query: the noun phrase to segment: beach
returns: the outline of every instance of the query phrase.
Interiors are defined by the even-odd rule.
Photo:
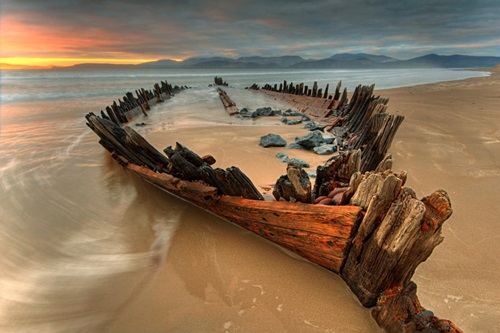
[[[98,138],[85,125],[83,114],[97,112],[126,91],[141,86],[150,87],[158,77],[169,79],[170,72],[141,75],[124,71],[109,73],[85,72],[17,72],[4,77],[2,90],[1,175],[0,207],[3,220],[0,226],[0,269],[0,330],[7,332],[204,332],[381,332],[373,319],[340,277],[232,224],[146,184],[124,170],[98,145]],[[422,305],[440,317],[451,320],[466,332],[490,332],[500,330],[499,245],[497,190],[500,184],[499,70],[487,69],[493,75],[392,89],[377,89],[379,72],[371,72],[371,78],[363,80],[358,71],[353,73],[358,84],[376,84],[375,94],[390,98],[387,112],[406,116],[389,151],[394,157],[394,171],[407,170],[408,184],[420,198],[442,188],[450,194],[454,212],[443,228],[444,239],[427,261],[420,265],[413,276]],[[179,142],[201,155],[212,154],[217,161],[214,167],[239,166],[262,192],[286,171],[286,165],[276,157],[278,151],[311,163],[311,172],[330,157],[303,150],[259,147],[259,138],[269,133],[281,134],[288,142],[309,132],[302,125],[284,125],[278,116],[244,120],[231,117],[225,112],[214,88],[207,86],[214,77],[203,71],[201,76],[184,73],[174,79],[194,86],[153,107],[148,118],[140,117],[130,124],[159,150]],[[221,76],[240,86],[226,88],[238,106],[271,107],[286,110],[287,106],[262,94],[245,90],[243,84],[273,79],[278,74],[254,72],[254,76],[228,71]],[[284,77],[314,81],[317,73],[293,73]],[[329,72],[321,75],[335,79],[343,73]],[[145,126],[134,126],[135,122],[146,122]],[[427,72],[422,70],[419,74],[424,80]],[[398,82],[405,75],[397,72]]]
[[[394,155],[394,169],[408,171],[408,185],[416,191],[418,197],[422,197],[439,188],[445,189],[450,195],[454,212],[443,228],[444,241],[435,250],[428,260],[420,265],[413,277],[419,288],[418,294],[423,305],[434,311],[437,316],[451,320],[466,332],[491,332],[500,330],[500,290],[499,286],[500,266],[500,234],[498,196],[500,184],[500,69],[493,69],[491,77],[447,82],[381,91],[382,95],[390,97],[388,112],[398,112],[406,117],[389,151]]]
[[[451,320],[466,332],[492,332],[500,329],[500,290],[498,286],[500,226],[496,223],[499,211],[496,194],[500,185],[500,143],[499,138],[500,96],[496,94],[500,86],[498,69],[493,71],[491,76],[378,91],[374,93],[390,99],[388,112],[404,115],[405,119],[389,152],[394,156],[394,171],[406,170],[409,174],[407,184],[421,198],[438,189],[445,189],[450,195],[454,212],[443,228],[444,241],[435,250],[428,260],[420,265],[412,279],[418,284],[418,294],[423,306],[434,312],[436,316]],[[226,288],[234,286],[235,290],[217,290],[221,294],[232,295],[230,307],[236,307],[234,318],[226,323],[228,331],[253,331],[268,328],[279,331],[330,331],[356,331],[377,330],[368,311],[354,311],[364,319],[355,319],[340,313],[351,307],[356,308],[356,300],[351,298],[341,280],[316,266],[286,258],[270,244],[269,256],[247,246],[247,242],[260,242],[251,237],[233,238],[226,236],[216,237],[217,247],[213,249],[222,260],[236,260],[225,267],[216,266],[219,272],[208,271],[215,276],[229,274],[223,270],[241,265],[242,270],[232,276],[232,282],[226,281]],[[308,161],[314,170],[315,166],[324,163],[328,157],[316,155],[308,151],[265,148],[258,145],[259,137],[270,132],[282,135],[288,142],[308,132],[299,126],[271,126],[264,122],[261,126],[224,126],[177,129],[153,133],[147,137],[154,146],[161,148],[178,141],[202,155],[211,153],[217,160],[216,166],[225,167],[237,164],[258,186],[272,184],[285,170],[285,165],[274,156],[278,151]],[[254,322],[255,307],[237,307],[245,303],[245,297],[238,298],[247,285],[237,278],[241,274],[258,274],[254,279],[261,279],[256,290],[263,295],[270,292],[276,297],[262,296],[262,301],[273,316]],[[302,274],[284,274],[278,267],[288,260],[287,267],[296,265]],[[285,289],[294,298],[303,299],[299,304],[279,302]],[[315,321],[297,319],[293,313],[299,311],[310,316],[313,308]],[[171,270],[163,269],[163,281],[177,281]],[[170,251],[165,263],[180,264]],[[312,299],[322,293],[318,288],[334,295]],[[338,315],[332,317],[331,312],[323,309],[332,307]],[[133,304],[127,314],[135,313],[137,309]],[[264,272],[256,265],[264,265],[270,271]],[[202,308],[196,314],[208,314]],[[319,279],[312,285],[306,281]],[[133,325],[133,320],[128,320],[126,325]]]

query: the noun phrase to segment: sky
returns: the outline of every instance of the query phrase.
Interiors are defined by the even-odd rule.
[[[316,59],[327,58],[339,52],[383,54],[403,60],[431,53],[446,55],[456,54],[500,56],[500,0],[494,0],[299,0],[152,0],[130,0],[120,1],[98,0],[2,0],[0,4],[0,63],[48,66],[53,65],[65,66],[80,63],[138,63],[163,59],[183,60],[190,57],[221,56],[231,57],[296,55]]]

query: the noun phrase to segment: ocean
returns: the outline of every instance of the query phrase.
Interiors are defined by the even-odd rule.
[[[484,72],[440,69],[370,70],[258,71],[254,70],[76,71],[1,71],[0,181],[0,332],[226,332],[364,332],[377,330],[375,323],[337,276],[293,256],[241,229],[189,205],[131,177],[104,152],[95,135],[85,125],[84,115],[89,112],[98,112],[128,92],[143,87],[148,89],[161,80],[191,88],[154,108],[146,126],[136,128],[145,135],[182,128],[221,125],[247,126],[255,124],[228,118],[211,83],[216,74],[228,82],[239,107],[278,106],[274,100],[245,97],[243,88],[254,84],[289,82],[311,84],[315,80],[322,89],[328,83],[332,92],[340,79],[350,93],[359,84],[376,84],[375,90],[488,75]]]

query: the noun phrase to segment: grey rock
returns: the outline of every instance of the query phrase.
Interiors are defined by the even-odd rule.
[[[315,123],[310,121],[306,122],[303,128],[306,129],[313,130],[318,129],[315,127],[317,127]]]
[[[288,122],[288,118],[284,116],[281,118],[281,122],[286,124]]]
[[[316,172],[315,171],[307,170],[306,171],[307,175],[312,178],[316,178],[317,176]]]
[[[310,167],[309,163],[299,158],[293,158],[288,160],[288,165],[293,165],[304,168],[308,168]]]
[[[289,159],[288,155],[285,154],[281,152],[280,152],[276,154],[276,156],[280,161],[285,163],[289,161]]]
[[[302,119],[297,119],[293,120],[287,119],[287,120],[286,124],[289,125],[294,125],[302,123]]]
[[[296,138],[295,142],[300,145],[309,150],[319,146],[324,143],[322,132],[318,130],[316,130],[312,132],[305,135],[301,137]]]
[[[283,113],[282,110],[273,110],[271,116],[282,116]]]
[[[286,140],[281,137],[282,136],[275,134],[271,133],[269,134],[261,137],[260,140],[260,145],[266,148],[269,147],[282,147],[286,145]]]
[[[335,127],[330,131],[334,136],[342,138],[343,137],[347,134],[347,130],[345,128],[341,127]]]
[[[337,146],[332,144],[326,144],[318,147],[314,147],[313,150],[316,154],[321,155],[327,155],[332,154],[338,150]]]
[[[323,139],[325,144],[333,144],[335,141],[335,137],[323,134]]]
[[[294,142],[293,142],[289,144],[288,144],[285,149],[295,149],[304,150],[305,148],[299,144],[298,144]]]
[[[256,109],[254,113],[255,117],[260,116],[271,116],[273,112],[271,108],[269,107],[262,107],[264,108],[260,108]]]
[[[311,119],[304,127],[304,129],[308,129],[311,131],[318,130],[322,131],[326,128],[327,124],[320,124],[314,123]]]
[[[289,109],[283,112],[284,117],[285,116],[303,116],[303,113],[299,111]]]

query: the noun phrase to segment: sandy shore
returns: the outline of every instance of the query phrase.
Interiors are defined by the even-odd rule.
[[[381,95],[390,99],[388,112],[403,114],[406,118],[396,137],[390,150],[395,158],[394,171],[406,170],[409,176],[407,186],[412,187],[420,198],[440,188],[445,189],[451,197],[454,213],[443,229],[444,242],[438,246],[428,261],[420,265],[413,277],[419,288],[418,294],[423,305],[434,312],[439,317],[451,320],[466,332],[485,332],[500,331],[500,250],[500,234],[498,196],[500,184],[500,70],[493,70],[492,76],[464,80],[377,91]],[[156,147],[160,149],[179,141],[201,155],[210,154],[216,157],[218,167],[239,166],[258,186],[274,183],[279,176],[285,173],[286,165],[275,158],[276,152],[283,152],[292,157],[303,158],[311,164],[311,170],[327,160],[329,156],[319,156],[307,151],[289,150],[282,148],[263,148],[259,146],[259,136],[273,132],[281,135],[290,143],[295,137],[308,133],[300,126],[268,126],[264,121],[250,126],[221,126],[174,129],[148,134],[147,138]],[[362,314],[367,321],[356,328],[361,331],[373,331],[374,324],[368,313],[349,303],[351,318]],[[281,278],[267,284],[270,289],[284,283],[292,283],[297,280]],[[327,311],[318,315],[318,321],[331,322]],[[334,303],[345,302],[345,294],[343,299],[331,299]],[[349,327],[349,320],[340,320],[345,326],[338,327]],[[281,258],[275,259],[278,266],[285,259]],[[300,311],[301,306],[297,305],[296,311]],[[344,294],[346,289],[341,287]]]
[[[424,306],[432,310],[440,317],[450,319],[466,332],[487,332],[500,331],[500,233],[498,195],[500,187],[500,69],[493,69],[491,77],[477,78],[380,91],[381,95],[390,97],[388,112],[401,114],[406,117],[390,149],[395,159],[394,170],[407,170],[409,177],[407,185],[414,189],[418,196],[424,196],[439,188],[445,189],[450,195],[454,212],[443,228],[444,241],[435,250],[428,261],[420,265],[414,276],[419,288],[419,296]]]

